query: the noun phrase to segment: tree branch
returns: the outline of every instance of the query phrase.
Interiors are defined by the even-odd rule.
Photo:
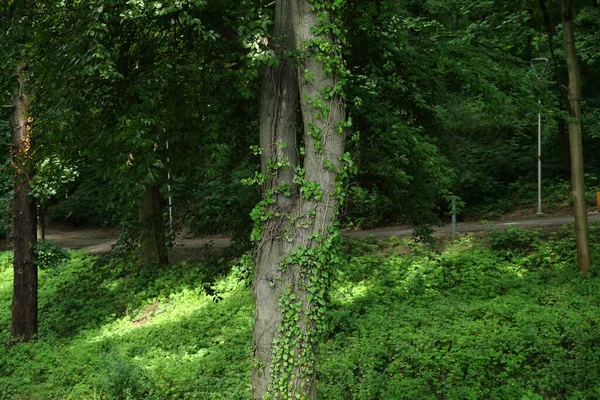
[[[500,47],[496,45],[490,45],[475,39],[472,38],[468,40],[471,42],[479,45],[490,50],[499,50],[502,54],[506,55],[507,54],[505,50]],[[464,37],[465,36],[445,34],[447,35],[436,35],[431,37],[431,39],[464,39]]]

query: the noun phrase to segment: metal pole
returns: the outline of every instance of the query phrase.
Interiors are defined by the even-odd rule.
[[[456,237],[457,229],[456,224],[457,226],[456,209],[456,198],[454,195],[452,198],[452,239],[455,239]]]
[[[539,215],[543,214],[542,209],[542,158],[541,153],[542,149],[541,128],[541,111],[538,115],[538,201],[537,214]],[[539,100],[540,105],[542,100]]]
[[[538,194],[537,215],[543,215],[542,206],[542,172],[541,174],[542,166],[542,157],[541,153],[542,149],[541,128],[541,111],[538,114],[538,152],[537,156],[538,162]],[[534,72],[539,79],[541,79],[545,73],[548,66],[549,60],[546,58],[535,58],[531,60],[531,66]],[[534,65],[538,62],[542,62],[544,65],[543,69],[540,74]],[[539,103],[541,107],[541,99],[538,99],[538,103]]]

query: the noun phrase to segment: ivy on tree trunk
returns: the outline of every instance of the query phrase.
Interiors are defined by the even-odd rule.
[[[276,55],[275,64],[264,69],[261,103],[261,156],[263,187],[263,200],[252,212],[257,224],[252,237],[257,243],[256,267],[253,284],[253,293],[256,305],[255,325],[253,334],[254,358],[252,385],[254,399],[314,399],[316,395],[316,346],[323,322],[330,270],[337,260],[336,246],[338,234],[334,228],[341,194],[339,179],[343,166],[345,135],[345,112],[341,94],[341,77],[344,73],[334,20],[331,15],[340,5],[299,0],[277,0],[275,15],[274,40],[269,46]]]

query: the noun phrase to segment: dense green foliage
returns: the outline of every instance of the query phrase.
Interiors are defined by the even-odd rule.
[[[465,203],[463,215],[474,217],[493,217],[516,208],[530,208],[535,204],[536,194],[537,113],[542,112],[543,123],[542,142],[545,209],[561,208],[570,196],[557,188],[561,182],[569,179],[569,148],[565,123],[566,111],[561,87],[566,79],[566,69],[560,49],[561,33],[558,3],[553,1],[550,13],[550,31],[554,52],[550,50],[540,2],[532,0],[520,2],[454,0],[450,1],[408,1],[357,1],[347,8],[346,22],[349,29],[348,63],[354,74],[348,91],[352,94],[349,106],[362,139],[354,154],[359,169],[355,184],[349,189],[348,220],[363,225],[410,221],[414,224],[434,221],[446,211],[448,191],[460,196]],[[595,187],[598,164],[596,155],[598,122],[596,109],[597,49],[590,46],[597,34],[597,5],[586,1],[578,3],[577,36],[584,78],[584,133],[587,182]],[[551,60],[547,73],[539,78],[531,69],[530,60],[535,57],[546,57]]]
[[[250,223],[249,212],[258,199],[257,193],[241,185],[242,178],[252,175],[257,167],[249,147],[257,141],[258,84],[256,66],[251,61],[251,49],[257,33],[265,31],[264,10],[253,2],[205,1],[130,2],[94,0],[66,2],[12,2],[6,7],[0,6],[0,46],[3,52],[0,67],[0,93],[8,104],[14,81],[14,69],[21,62],[27,63],[27,88],[32,100],[30,111],[35,123],[36,155],[38,168],[51,160],[57,165],[36,181],[36,190],[49,207],[52,221],[78,225],[109,225],[121,227],[127,243],[136,242],[137,204],[144,184],[160,185],[163,198],[172,197],[175,228],[200,233],[227,232],[247,242]],[[79,172],[71,179],[62,179],[66,170]],[[45,187],[54,179],[61,182],[49,191]],[[8,109],[1,109],[1,120],[8,120]],[[7,126],[3,124],[0,128],[3,135]],[[1,153],[3,161],[9,154]]]
[[[258,71],[268,58],[259,38],[267,36],[272,25],[272,2],[248,1],[131,2],[96,0],[87,2],[9,2],[0,13],[1,38],[0,93],[8,102],[16,63],[28,59],[28,83],[33,97],[39,164],[56,157],[69,168],[88,168],[69,189],[77,189],[77,201],[65,200],[66,188],[49,194],[54,220],[77,224],[131,226],[142,182],[155,183],[174,198],[176,223],[196,233],[233,232],[239,238],[247,234],[251,222],[247,216],[259,196],[241,185],[239,180],[253,175],[259,165],[248,147],[257,143],[259,92]],[[457,194],[465,203],[462,215],[489,218],[511,209],[532,207],[536,196],[536,113],[543,112],[544,206],[557,209],[568,203],[569,191],[560,190],[570,174],[565,104],[559,85],[565,82],[566,69],[559,44],[561,31],[557,3],[548,9],[550,26],[546,25],[539,1],[532,0],[516,3],[465,0],[437,1],[349,1],[340,17],[347,32],[343,52],[348,67],[347,98],[355,136],[361,139],[348,145],[359,173],[349,182],[343,216],[346,223],[367,226],[404,222],[416,225],[434,223],[447,212],[449,194]],[[577,44],[581,54],[584,94],[584,137],[589,185],[597,186],[599,129],[597,83],[599,53],[596,48],[598,9],[593,1],[581,1],[577,9]],[[546,75],[538,80],[528,62],[534,57],[547,57],[551,61]],[[2,109],[1,120],[7,121],[7,110]]]
[[[68,252],[57,245],[54,242],[46,240],[40,240],[36,243],[35,252],[36,257],[35,259],[37,266],[40,270],[53,271],[58,269],[60,265],[69,260],[70,256]]]
[[[436,252],[407,241],[391,240],[383,243],[347,242],[347,261],[335,274],[318,375],[319,398],[331,399],[523,399],[594,398],[600,396],[600,331],[600,285],[595,268],[587,279],[574,273],[574,244],[567,229],[552,233],[508,229],[480,237],[466,236]],[[248,397],[252,311],[249,289],[236,271],[226,274],[222,264],[207,261],[200,264],[185,263],[167,271],[148,273],[94,267],[93,259],[75,251],[69,260],[41,272],[40,293],[41,308],[39,341],[10,348],[0,354],[0,399],[160,399],[164,398],[243,399]],[[7,336],[12,275],[9,253],[0,256],[0,326],[2,338]],[[221,274],[215,286],[221,299],[217,302],[203,290],[203,283]],[[593,243],[599,243],[600,226],[593,226]],[[600,256],[600,246],[594,245],[594,256]]]
[[[50,271],[41,271],[40,292],[40,340],[4,351],[0,357],[0,398],[47,399],[52,398],[85,399],[141,399],[192,398],[205,399],[244,398],[247,386],[245,381],[249,365],[248,345],[251,334],[251,304],[249,292],[232,276],[222,279],[216,286],[221,300],[215,304],[213,297],[204,295],[202,287],[213,267],[197,264],[181,264],[177,268],[155,275],[118,277],[113,271],[94,267],[93,260],[81,253],[72,253],[70,261],[64,262]],[[6,252],[1,261],[0,293],[2,337],[6,338],[9,322],[11,270]]]
[[[388,256],[373,245],[371,252],[355,259],[343,273],[343,283],[332,293],[331,332],[323,350],[320,374],[320,390],[323,398],[342,399],[521,399],[596,398],[599,393],[599,353],[597,328],[600,302],[598,278],[585,279],[574,274],[574,243],[565,238],[567,231],[546,237],[539,232],[512,230],[491,233],[487,249],[480,241],[468,236],[449,246],[440,254],[425,253],[417,249],[410,254]]]

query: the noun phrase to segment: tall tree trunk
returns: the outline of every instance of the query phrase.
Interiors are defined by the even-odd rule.
[[[279,306],[279,300],[286,285],[280,284],[283,275],[278,263],[291,251],[293,244],[284,239],[281,234],[288,226],[288,221],[284,218],[291,213],[298,199],[298,191],[293,182],[298,164],[297,141],[297,134],[299,106],[299,93],[296,71],[292,65],[292,60],[285,54],[293,49],[293,37],[291,9],[291,0],[276,1],[274,28],[274,42],[270,44],[279,61],[278,65],[265,67],[262,76],[260,143],[263,150],[261,161],[262,172],[268,177],[263,186],[263,196],[267,202],[272,198],[276,201],[268,207],[271,212],[281,208],[280,216],[266,221],[257,249],[257,264],[253,284],[253,291],[256,307],[253,337],[254,356],[256,361],[252,371],[253,399],[263,399],[269,389],[271,378],[273,353],[273,345],[282,316]],[[290,195],[276,189],[287,184],[290,188]],[[283,164],[278,168],[271,170],[271,165]]]
[[[160,197],[160,191],[158,186],[145,183],[143,193],[138,205],[138,211],[139,221],[142,228],[141,241],[141,260],[144,265],[157,267],[168,265],[168,258],[162,213]]]
[[[267,178],[264,187],[264,201],[257,210],[262,212],[260,219],[263,223],[257,246],[257,263],[253,285],[253,293],[256,305],[255,323],[253,338],[255,360],[252,372],[253,399],[271,398],[276,399],[315,399],[316,355],[317,333],[321,326],[331,253],[332,227],[335,221],[337,206],[337,194],[336,182],[344,149],[344,134],[340,127],[345,118],[342,100],[334,89],[338,78],[325,72],[324,66],[305,47],[316,38],[311,28],[318,25],[317,16],[310,3],[304,0],[276,0],[274,42],[270,44],[281,62],[276,66],[267,68],[264,74],[261,104],[261,125],[262,169]],[[295,68],[286,55],[295,50],[303,54],[301,65]],[[302,126],[304,150],[297,145],[297,130]],[[333,37],[322,35],[319,39],[332,43]],[[300,104],[302,121],[298,120]],[[331,95],[324,97],[328,90]]]
[[[572,192],[574,207],[577,255],[579,270],[586,275],[591,262],[591,257],[589,244],[588,225],[585,196],[584,175],[581,122],[581,77],[579,61],[577,57],[575,42],[574,16],[572,4],[573,0],[561,0],[561,10],[563,30],[563,43],[569,78],[568,94],[569,102],[569,135],[571,159],[571,170]]]
[[[19,67],[17,74],[19,84],[12,96],[11,132],[12,140],[12,160],[15,171],[14,184],[13,211],[14,275],[14,288],[12,305],[11,332],[12,340],[30,341],[37,332],[38,318],[37,314],[38,296],[38,273],[35,258],[34,248],[36,243],[36,230],[37,226],[35,198],[29,194],[30,190],[30,182],[34,174],[32,157],[33,149],[33,143],[31,135],[31,119],[28,115],[28,100],[26,95],[22,73],[23,67]]]

